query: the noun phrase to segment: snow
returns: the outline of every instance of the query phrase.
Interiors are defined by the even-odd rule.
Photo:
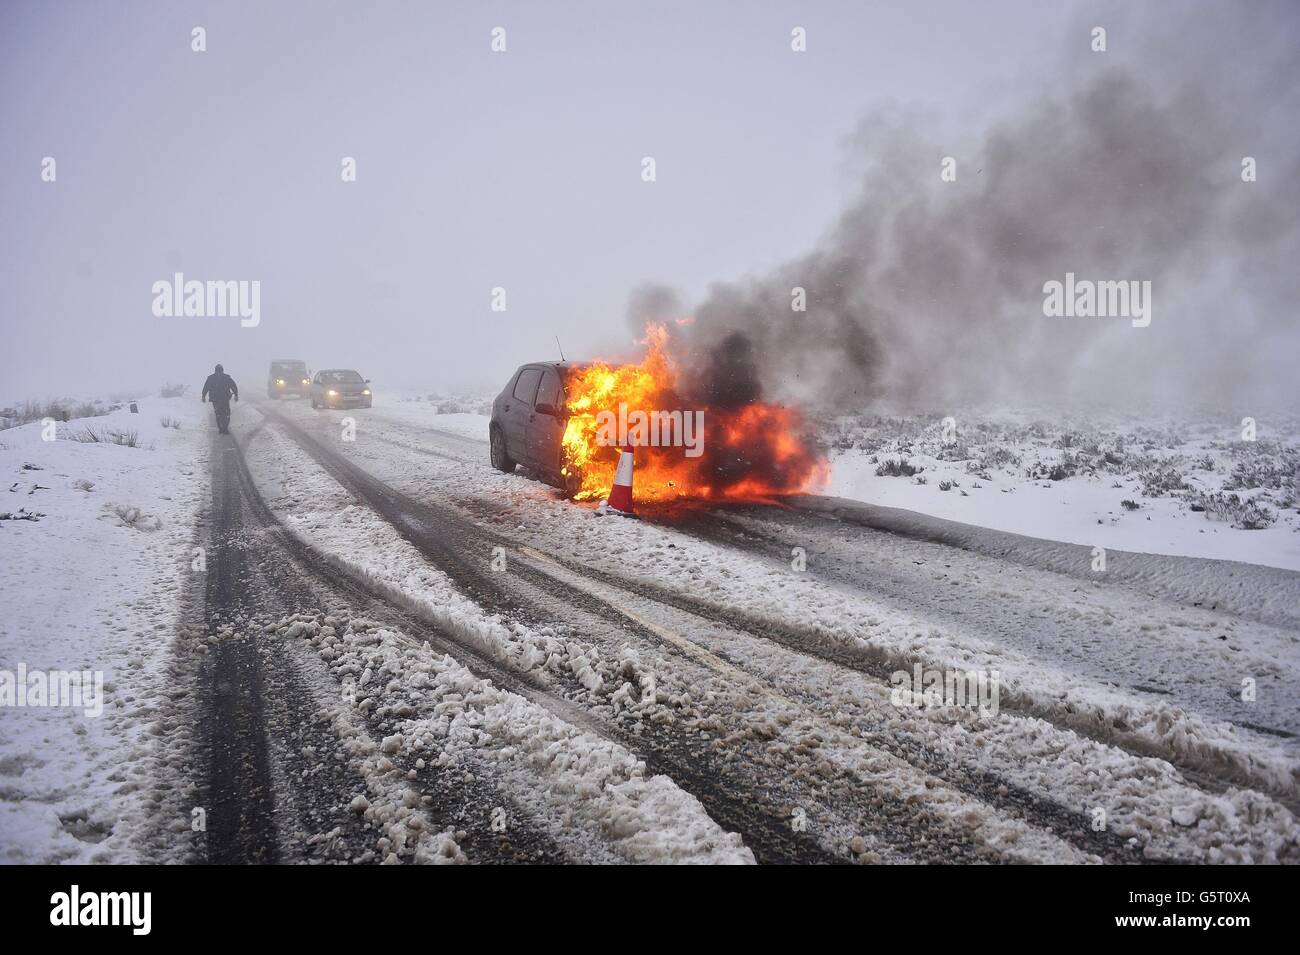
[[[1291,522],[1258,530],[1242,530],[1208,521],[1170,499],[1144,502],[1142,511],[1128,513],[1118,503],[1130,494],[1113,489],[1106,479],[1082,478],[1045,485],[1035,481],[995,478],[976,489],[962,466],[917,456],[911,460],[926,467],[927,484],[875,475],[877,464],[858,452],[835,455],[827,494],[1019,534],[1117,550],[1222,559],[1300,570],[1300,536]],[[939,490],[940,481],[956,481],[961,487],[947,492]]]
[[[1293,747],[1264,739],[1247,739],[1234,726],[1199,716],[1186,708],[1124,692],[1112,686],[1086,681],[1050,662],[898,609],[889,608],[791,571],[788,566],[727,552],[713,545],[682,539],[657,527],[620,521],[595,528],[581,520],[561,531],[557,522],[547,522],[545,533],[553,549],[564,538],[563,551],[592,566],[606,566],[627,580],[648,580],[673,593],[704,600],[743,625],[781,624],[819,640],[829,649],[844,649],[891,670],[910,671],[918,661],[927,669],[1000,671],[1004,706],[1018,704],[1027,711],[1132,744],[1216,770],[1229,766],[1289,795],[1297,792],[1297,764]],[[1282,634],[1244,659],[1212,646],[1208,633],[1199,633],[1202,654],[1195,658],[1198,680],[1216,681],[1227,688],[1239,684],[1241,673],[1276,673],[1279,659],[1295,660],[1295,645],[1284,646]],[[1140,632],[1140,619],[1117,621],[1107,629],[1132,629],[1137,639],[1157,644],[1170,639],[1186,654],[1182,633]],[[1294,707],[1295,685],[1289,678],[1281,686]]]
[[[713,658],[711,666],[755,693],[770,693],[764,687],[779,687],[785,700],[801,702],[835,714],[837,726],[848,720],[860,736],[890,747],[907,740],[944,753],[963,764],[972,775],[991,770],[1044,798],[1075,806],[1106,806],[1109,830],[1153,847],[1161,858],[1208,858],[1211,850],[1230,853],[1239,861],[1276,861],[1287,852],[1296,831],[1293,815],[1272,800],[1256,793],[1235,791],[1213,803],[1218,821],[1207,839],[1176,837],[1167,824],[1192,801],[1204,798],[1162,760],[1137,758],[1039,719],[985,717],[952,706],[918,710],[892,705],[889,686],[870,676],[812,658],[745,631],[751,621],[771,619],[782,611],[763,606],[754,614],[739,609],[739,600],[727,607],[732,626],[677,613],[676,634],[689,634],[695,654]],[[886,775],[878,757],[866,762],[851,744],[839,747],[835,758],[869,779],[876,779],[899,799],[921,791],[936,796],[931,782],[920,788],[904,767],[890,763]],[[940,803],[967,829],[987,826],[989,842],[1000,845],[1015,824],[952,796]],[[1063,699],[1072,716],[1058,721],[1094,731],[1099,689],[1085,692],[1075,688]],[[622,607],[650,605],[615,587],[584,580],[574,571],[564,579]],[[1162,707],[1161,718],[1170,722],[1165,733],[1232,734],[1231,729],[1181,728],[1190,718],[1171,707]],[[1117,695],[1104,704],[1119,708],[1118,725],[1138,727],[1145,716]],[[1272,755],[1278,787],[1290,787],[1295,757]],[[1031,861],[1041,861],[1067,849],[1038,845],[1031,851],[1029,838],[1017,848]],[[1216,752],[1206,757],[1206,766],[1218,768],[1223,756]],[[961,668],[979,667],[983,661],[965,656]],[[674,614],[658,612],[661,623],[673,622]],[[891,660],[884,668],[907,666],[905,660]],[[1243,761],[1258,757],[1258,751],[1244,750]],[[638,569],[648,567],[642,552],[636,559]],[[1016,673],[1034,664],[1015,662]],[[879,654],[890,654],[890,647],[872,647]],[[941,652],[923,643],[921,652]],[[662,623],[657,631],[671,638]]]
[[[741,692],[748,707],[764,699],[750,731],[761,735],[769,719],[789,741],[803,732],[822,740],[824,758],[895,800],[923,799],[947,825],[970,828],[982,843],[1009,857],[1078,861],[1078,851],[977,800],[919,777],[915,768],[841,735],[844,718],[860,724],[860,737],[892,741],[907,738],[952,755],[973,772],[996,772],[1048,800],[1061,800],[1081,812],[1101,804],[1110,817],[1110,828],[1151,858],[1270,862],[1288,856],[1294,844],[1295,819],[1266,793],[1232,788],[1213,799],[1193,786],[1166,760],[1237,778],[1287,798],[1295,798],[1297,763],[1294,743],[1247,734],[1178,700],[1157,699],[1066,668],[1031,646],[1002,645],[798,573],[781,563],[699,540],[647,523],[601,518],[523,475],[501,475],[487,467],[485,447],[438,428],[436,416],[378,410],[360,426],[353,461],[410,495],[450,502],[515,541],[509,556],[586,591],[652,632],[723,682],[698,687],[701,694]],[[1132,647],[1136,679],[1163,654],[1196,662],[1190,681],[1233,686],[1242,672],[1275,673],[1281,714],[1294,711],[1294,636],[1263,624],[1237,633],[1242,647],[1223,648],[1214,641],[1209,612],[1181,609],[1152,628],[1140,614],[1147,597],[1112,588],[1080,596],[1080,585],[1044,569],[1034,580],[1037,613],[1096,614],[1106,645]],[[288,524],[324,552],[404,595],[408,605],[455,605],[449,584],[373,514],[355,502],[270,425],[265,429],[263,472],[295,489],[278,503]],[[888,685],[752,635],[776,625],[888,669],[913,666],[1002,671],[1004,715],[988,723],[953,718],[942,709],[913,711],[888,704]],[[518,664],[536,636],[519,637],[520,626],[482,618],[470,628]],[[644,647],[630,647],[644,673],[661,684],[692,679],[681,660]],[[555,633],[580,680],[584,661],[610,659],[610,645]],[[641,596],[646,586],[715,607],[719,616],[705,618]],[[590,701],[619,705],[627,696],[616,679],[589,683]],[[971,558],[970,583],[1000,600],[1009,596],[996,581],[977,581],[987,568]],[[830,843],[847,846],[857,833],[825,821]],[[614,576],[607,582],[588,576],[587,566]],[[548,651],[541,673],[564,659]],[[1194,806],[1198,824],[1186,824]]]
[[[256,487],[286,528],[323,560],[542,690],[501,687],[399,628],[319,610],[258,622],[256,631],[312,661],[322,707],[359,786],[337,798],[374,836],[363,858],[385,862],[472,863],[463,832],[437,824],[415,778],[426,770],[493,781],[507,817],[525,816],[575,857],[589,861],[753,863],[754,854],[669,775],[657,774],[608,727],[648,737],[671,724],[721,750],[773,798],[810,810],[821,846],[860,861],[905,861],[909,854],[865,822],[858,803],[899,807],[946,837],[1009,861],[1093,862],[1110,849],[1064,838],[986,780],[1012,780],[1019,793],[1085,818],[1098,809],[1134,856],[1166,861],[1273,862],[1295,859],[1300,745],[1228,723],[1227,692],[1249,673],[1261,691],[1254,718],[1270,728],[1300,730],[1295,606],[1296,518],[1288,501],[1289,438],[1250,448],[1205,427],[1081,426],[1095,466],[1049,481],[1037,466],[1059,464],[1061,434],[1013,420],[965,426],[980,436],[949,454],[930,420],[841,421],[829,497],[803,502],[793,514],[821,514],[804,525],[761,510],[727,515],[739,535],[807,548],[810,572],[798,572],[780,554],[692,536],[670,526],[600,516],[523,474],[503,475],[487,465],[485,400],[381,394],[342,453],[396,490],[456,510],[481,533],[463,547],[503,541],[520,603],[484,607],[303,452],[272,417],[256,430],[257,410],[242,406],[235,422]],[[192,399],[142,399],[138,415],[124,409],[59,426],[59,440],[42,442],[39,422],[0,432],[1,512],[37,511],[39,520],[0,520],[0,669],[103,670],[107,705],[99,718],[72,709],[0,707],[0,861],[135,862],[158,858],[157,830],[186,825],[153,786],[185,759],[168,702],[170,651],[184,613],[198,520],[208,492],[209,409]],[[1001,672],[1001,712],[986,716],[956,707],[897,707],[880,672],[926,668]],[[1278,517],[1261,531],[1209,521],[1189,503],[1241,482]],[[324,436],[341,416],[291,401],[275,409]],[[1094,545],[1109,549],[1115,581],[1102,585],[1080,565]],[[69,440],[85,430],[137,433],[136,447]],[[583,608],[548,603],[542,577],[592,601]],[[906,458],[927,480],[875,475],[882,460]],[[1097,453],[1126,447],[1137,471],[1096,467]],[[986,603],[1017,616],[1015,627],[979,608]],[[985,467],[997,447],[1018,464]],[[1167,493],[1158,484],[1173,473],[1187,486]],[[1066,646],[1043,636],[1086,633]],[[908,599],[890,598],[891,579]]]
[[[510,751],[511,759],[542,775],[538,789],[550,801],[563,801],[565,815],[579,817],[608,835],[629,862],[750,861],[751,857],[735,836],[721,833],[695,800],[662,775],[644,779],[642,765],[614,743],[579,732],[514,694],[506,694],[509,705],[487,707],[481,724],[466,720],[462,743],[473,742],[480,727],[490,729]],[[249,452],[257,474],[280,476],[286,491],[275,503],[296,533],[325,555],[363,572],[370,582],[397,588],[412,603],[424,599],[434,608],[451,596],[443,589],[435,599],[425,598],[429,579],[442,577],[431,568],[411,569],[423,561],[391,528],[365,511],[338,507],[341,490],[302,453],[284,444],[271,427],[258,436],[257,445],[276,448],[272,460],[260,449]],[[953,791],[931,807],[937,815],[963,815],[965,828],[989,828],[989,844],[1000,844],[1008,828],[1016,830],[1023,846],[1005,846],[1014,857],[1023,850],[1032,857],[1080,862],[1076,851],[995,813],[985,813],[977,825],[968,814],[975,806]],[[626,683],[613,677],[626,668],[605,666],[605,680],[590,665],[601,658],[595,647],[575,640],[551,641],[551,653],[539,665],[568,667],[596,698],[608,697],[615,709],[626,704]],[[458,736],[454,712],[439,711],[437,720],[411,721],[409,731],[391,739],[394,748]],[[871,767],[869,775],[881,785],[927,792],[920,773],[898,759],[883,767]],[[489,645],[494,638],[504,640],[497,652],[525,661],[530,658],[509,652],[511,644],[495,618],[477,620],[480,640]],[[650,720],[663,708],[641,701],[634,708]],[[637,680],[643,685],[654,685],[654,673],[642,673]],[[401,671],[385,659],[384,677]],[[453,621],[461,629],[469,622],[463,615]],[[360,664],[344,656],[333,658],[351,663],[354,670]],[[437,582],[441,589],[452,586],[444,579]],[[363,677],[362,684],[385,683]],[[376,565],[376,555],[383,555],[384,565]],[[852,771],[865,771],[856,761]],[[458,669],[457,680],[469,676]]]
[[[150,785],[158,762],[167,758],[165,736],[153,734],[152,720],[165,687],[165,669],[188,577],[198,512],[207,491],[207,408],[192,398],[143,399],[136,415],[123,408],[106,415],[57,424],[57,440],[43,441],[40,421],[0,432],[0,512],[24,508],[44,514],[38,521],[0,520],[0,607],[0,669],[102,670],[107,704],[97,719],[72,709],[0,707],[0,862],[139,862],[152,808]],[[138,447],[69,440],[87,429],[138,433]],[[161,426],[163,416],[180,422],[180,430]]]
[[[964,419],[953,432],[951,450],[945,449],[941,422],[925,417],[843,420],[826,494],[1033,537],[1134,552],[1214,558],[1300,570],[1300,516],[1294,482],[1298,426],[1288,417],[1279,417],[1272,433],[1266,431],[1252,444],[1240,440],[1239,423],[1224,421],[1096,418],[1085,423],[1068,419],[1045,425],[1029,416],[993,414]],[[1080,443],[1095,443],[1103,453],[1118,446],[1117,460],[1140,458],[1143,464],[1166,462],[1193,492],[1212,493],[1228,490],[1235,467],[1248,464],[1252,453],[1276,451],[1292,470],[1291,484],[1272,496],[1278,520],[1267,528],[1247,530],[1191,510],[1186,491],[1146,495],[1140,473],[1124,463],[1054,480],[1026,476],[1029,469],[1041,463],[1047,468],[1079,450]],[[920,471],[916,476],[877,475],[877,468],[886,460],[905,461]],[[989,451],[999,451],[1006,463],[971,471]],[[1243,497],[1258,498],[1269,493],[1258,488],[1238,491]],[[1139,506],[1125,509],[1124,500]]]
[[[387,757],[397,750],[374,742],[356,708],[345,703],[337,703],[329,709],[334,734],[341,742],[351,769],[366,782],[372,798],[359,794],[348,803],[350,811],[360,815],[375,833],[375,856],[361,856],[362,861],[378,857],[385,864],[399,864],[404,856],[423,864],[463,864],[467,861],[452,830],[437,830],[426,812],[420,795],[407,786],[403,775]],[[336,837],[337,831],[315,834],[311,839],[326,841]],[[282,620],[276,629],[287,637],[288,620]],[[311,633],[319,632],[322,625],[309,618]]]
[[[341,568],[358,575],[440,627],[474,642],[483,650],[504,661],[516,663],[526,670],[560,666],[568,668],[571,661],[585,661],[586,645],[535,631],[485,611],[457,590],[448,577],[430,565],[383,520],[358,503],[305,455],[270,426],[248,447],[247,458],[254,478],[266,499],[288,529]]]
[[[423,398],[410,393],[391,395],[380,393],[374,397],[374,409],[390,420],[455,435],[477,441],[487,441],[491,399],[484,397],[460,398]],[[483,411],[447,411],[448,408],[479,408]]]
[[[364,621],[297,615],[279,621],[277,632],[308,641],[343,684],[360,671],[355,690],[357,705],[338,709],[338,720],[360,710],[401,713],[400,731],[354,748],[354,753],[366,760],[365,774],[377,792],[396,775],[376,754],[413,761],[427,759],[445,769],[466,765],[510,778],[515,791],[540,794],[564,827],[602,832],[625,862],[680,862],[751,863],[752,855],[734,835],[723,832],[696,801],[663,776],[646,777],[644,765],[618,746],[559,720],[537,704],[474,677],[464,666],[399,632]],[[359,796],[350,803],[353,810],[388,825],[394,818],[406,828],[387,827],[390,841],[407,834],[413,800],[407,795],[404,806],[392,806],[389,815],[378,814],[371,801]],[[455,836],[445,832],[437,838],[444,844]]]
[[[499,759],[493,770],[515,774],[514,791],[544,793],[550,814],[605,834],[625,862],[753,862],[752,855],[736,836],[719,829],[696,800],[664,776],[645,776],[644,765],[620,746],[557,718],[538,704],[474,678],[463,666],[424,647],[412,648],[400,634],[354,622],[340,634],[334,627],[302,626],[300,621],[284,625],[285,636],[316,635],[330,666],[341,675],[359,672],[358,686],[380,694],[384,706],[412,706],[417,714],[405,721],[402,732],[384,737],[378,748],[388,754],[438,751],[440,765],[451,764],[488,745]],[[623,677],[638,670],[635,659],[605,660],[591,644],[542,632],[484,611],[456,590],[449,578],[428,564],[390,526],[367,509],[349,502],[347,492],[270,426],[260,432],[247,451],[250,469],[285,526],[329,561],[358,576],[424,617],[523,671],[571,673],[594,698],[612,700],[628,684]],[[638,700],[636,710],[650,718],[658,706]],[[653,676],[642,672],[637,681],[653,686]]]
[[[1032,712],[1110,735],[1115,740],[1218,770],[1228,766],[1286,794],[1295,792],[1297,763],[1290,744],[1246,737],[1235,727],[1168,703],[1126,693],[1110,685],[1081,683],[1077,675],[1023,653],[851,595],[791,572],[786,566],[749,558],[648,525],[594,518],[591,510],[557,500],[553,492],[524,477],[494,475],[468,457],[464,468],[438,457],[419,469],[424,494],[436,469],[445,469],[448,477],[436,482],[440,492],[464,497],[472,486],[495,502],[501,527],[543,549],[563,553],[592,566],[615,567],[629,579],[650,580],[674,593],[703,598],[740,620],[775,621],[813,632],[831,648],[849,648],[867,658],[885,659],[892,668],[908,670],[918,661],[931,668],[997,669],[1006,675],[1003,693]],[[1200,668],[1193,681],[1239,685],[1241,673],[1279,673],[1276,660],[1295,657],[1294,641],[1282,632],[1265,630],[1247,660],[1216,646],[1201,624],[1147,632],[1136,600],[1133,619],[1116,619],[1103,607],[1098,609],[1114,642],[1168,642],[1176,654]],[[411,472],[404,459],[384,471],[386,478]],[[1290,677],[1279,687],[1294,708],[1296,690]],[[1076,585],[1067,585],[1060,599],[1077,604]],[[1189,636],[1203,648],[1194,659],[1185,653]],[[375,469],[385,456],[369,457],[365,466]],[[1222,674],[1206,674],[1206,667],[1219,667]],[[1036,579],[1048,586],[1049,574]]]

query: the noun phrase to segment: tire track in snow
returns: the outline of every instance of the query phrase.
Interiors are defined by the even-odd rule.
[[[565,720],[592,731],[642,757],[649,773],[665,775],[698,799],[712,818],[726,829],[740,833],[758,861],[770,863],[845,863],[848,855],[830,852],[808,833],[792,830],[786,812],[776,812],[754,795],[729,766],[698,741],[634,734],[549,692],[539,683],[528,683],[531,698]],[[467,542],[483,536],[481,530],[447,514],[445,519],[458,522],[451,531],[437,527],[444,514],[432,514],[328,449],[273,409],[261,409],[293,438],[296,444],[354,496],[364,501],[456,584],[460,591],[488,611],[516,617],[528,607],[500,589],[495,581],[463,558]],[[460,659],[471,653],[479,659],[478,675],[489,673],[505,687],[523,684],[525,676],[492,663],[476,648],[446,633],[441,636],[453,657]],[[571,591],[565,597],[592,604],[591,597]],[[393,603],[395,596],[370,589],[377,599]],[[354,577],[352,585],[370,590],[369,583]]]
[[[1084,813],[1043,799],[994,774],[947,762],[937,751],[926,750],[919,760],[913,749],[883,740],[874,743],[925,771],[933,774],[954,788],[1011,815],[1022,818],[1085,851],[1112,862],[1131,863],[1134,858],[1124,839],[1108,832],[1093,832]],[[566,563],[523,545],[519,551],[529,558],[562,571],[572,586],[586,591],[668,643],[741,684],[752,684],[790,701],[793,705],[817,707],[818,701],[799,693],[795,687],[782,687],[733,664],[686,637],[646,617],[629,605],[643,595],[603,574],[597,578],[605,587],[581,579],[592,576],[590,568]],[[705,617],[687,609],[689,615],[733,629],[735,617],[717,613]],[[808,655],[784,641],[776,641],[786,650],[802,655]],[[769,640],[751,627],[742,632]]]
[[[1234,684],[1224,679],[1209,683],[1185,678],[1179,668],[1187,665],[1189,646],[1218,650],[1219,642],[1206,643],[1206,633],[1219,633],[1230,646],[1252,638],[1266,643],[1254,656],[1272,658],[1289,648],[1292,638],[1271,625],[1242,620],[1227,610],[1198,610],[1161,602],[1157,622],[1173,621],[1174,631],[1144,630],[1140,642],[1127,631],[1112,635],[1095,620],[1103,606],[1120,611],[1122,625],[1150,610],[1151,595],[1139,595],[1127,586],[1095,578],[1086,580],[1018,562],[954,549],[952,545],[916,539],[904,539],[902,559],[882,560],[878,554],[883,532],[796,508],[739,506],[693,512],[672,521],[671,528],[720,546],[783,562],[790,543],[797,542],[809,550],[808,574],[898,609],[924,613],[925,617],[1000,644],[1012,644],[1086,679],[1106,684],[1130,674],[1136,691],[1171,697],[1194,712],[1278,738],[1293,737],[1289,728],[1259,726],[1259,721],[1270,721],[1294,728],[1300,715],[1284,702],[1286,686],[1262,682],[1259,704],[1246,705],[1226,691]],[[954,589],[992,591],[1009,574],[1017,591],[1051,595],[1039,601],[1053,605],[1050,619],[1039,620],[1022,602],[953,600]],[[1235,674],[1260,672],[1259,659],[1241,661]],[[1259,711],[1246,720],[1242,713],[1249,708]]]
[[[353,850],[359,851],[365,839],[345,813],[332,812],[330,798],[299,783],[305,762],[293,757],[293,747],[276,746],[271,737],[292,728],[318,739],[320,733],[301,729],[311,725],[310,695],[294,669],[246,633],[235,633],[252,606],[279,599],[264,577],[265,565],[250,546],[239,450],[230,436],[213,433],[211,455],[212,505],[206,542],[207,571],[203,579],[205,636],[196,670],[200,748],[206,775],[199,796],[209,823],[203,841],[206,860],[218,864],[289,861],[298,849],[285,843],[286,829],[307,816],[332,817]],[[276,772],[276,754],[293,760],[296,771]],[[333,784],[346,786],[352,782],[344,772]]]
[[[1251,763],[1239,758],[1214,764],[1192,758],[1118,726],[1104,726],[1043,705],[1032,697],[1009,694],[1004,686],[1002,707],[1021,715],[1044,719],[1055,725],[1138,756],[1155,756],[1176,765],[1190,781],[1210,792],[1222,792],[1230,787],[1244,785],[1267,793],[1294,812],[1300,812],[1300,802],[1292,788],[1285,788]],[[765,508],[761,520],[794,519],[798,528],[790,539],[774,537],[728,516],[745,508],[737,507],[722,513],[703,513],[672,522],[671,528],[710,544],[736,550],[782,563],[791,540],[800,540],[811,547],[815,532],[806,529],[807,518],[786,509]],[[877,659],[848,647],[837,647],[813,629],[806,630],[788,622],[774,623],[740,615],[748,627],[766,631],[772,638],[791,647],[884,679],[905,661]],[[589,568],[588,573],[606,575],[611,583],[714,619],[735,619],[734,609],[647,583]],[[1232,723],[1266,738],[1270,747],[1292,736],[1285,731],[1251,725],[1225,710],[1229,701],[1205,714],[1184,700],[1171,700],[1199,719]],[[832,560],[812,560],[809,571],[813,577],[828,576],[832,586],[847,587],[877,601],[886,582],[867,583],[856,577],[837,574]],[[937,612],[933,614],[958,630],[999,645],[998,633],[986,633],[972,617],[947,617]],[[896,589],[884,589],[886,606],[901,597]],[[1103,674],[1083,677],[1107,684]],[[1187,659],[1186,649],[1173,655],[1181,662]],[[1073,629],[1065,629],[1063,639],[1068,642]],[[917,587],[917,594],[926,594],[926,587]],[[1228,756],[1238,756],[1236,750],[1228,749]],[[1119,647],[1116,652],[1128,652],[1130,648]],[[1169,697],[1155,706],[1167,705]],[[981,605],[976,614],[987,611]],[[923,605],[928,614],[934,609]]]
[[[204,747],[208,769],[202,802],[208,812],[209,830],[204,841],[208,861],[221,863],[380,860],[373,851],[376,835],[348,805],[357,793],[374,793],[351,759],[340,765],[328,756],[340,752],[341,738],[302,670],[305,661],[292,644],[260,633],[263,621],[352,599],[347,612],[373,610],[375,599],[322,572],[314,556],[292,549],[293,537],[280,529],[257,494],[240,448],[230,436],[214,436],[212,537],[208,549],[207,633],[218,632],[218,639],[208,638],[198,667]],[[462,846],[481,862],[567,861],[568,856],[552,839],[525,820],[511,824],[508,843],[487,829],[487,809],[509,801],[490,785],[425,766],[415,782],[432,801],[424,810],[468,831]]]
[[[1131,552],[1108,548],[1107,570],[1102,584],[1181,603],[1189,608],[1209,607],[1253,621],[1292,630],[1300,630],[1300,572],[1227,560]],[[1092,546],[1041,539],[967,524],[900,509],[831,497],[809,495],[789,498],[787,510],[918,541],[942,546],[1097,583],[1097,575],[1091,571]]]
[[[452,512],[411,501],[331,449],[297,425],[276,414],[276,418],[304,452],[359,499],[367,503],[428,559],[454,579],[459,587],[491,610],[508,613],[523,609],[519,602],[500,592],[497,583],[464,561],[466,542],[477,539],[484,545],[514,543],[489,532]],[[950,830],[946,847],[931,845],[917,833],[918,817],[910,804],[902,808],[886,804],[876,807],[880,814],[876,824],[892,829],[896,843],[932,861],[951,861],[951,852],[979,854],[977,846],[962,841],[970,835]],[[538,588],[549,591],[570,606],[580,607],[606,619],[628,615],[614,609],[605,601],[533,567],[514,574]],[[665,769],[714,813],[716,802],[687,782],[690,764]],[[1043,829],[1049,832],[1070,831],[1073,838],[1067,844],[1080,840],[1077,831],[1060,823],[1063,816],[1058,807],[1051,807],[1052,825]],[[1109,855],[1115,848],[1104,840],[1083,838],[1088,844],[1084,851]],[[842,799],[851,800],[852,773],[832,781]],[[633,619],[636,629],[660,643],[664,634]],[[676,641],[673,650],[697,658],[702,651],[699,647],[686,648]],[[730,675],[752,685],[755,677],[732,667]],[[647,752],[646,740],[629,742],[638,752]],[[1015,812],[1021,817],[1031,797],[1024,796]],[[784,835],[786,819],[778,816],[780,834]],[[762,848],[747,839],[752,848],[761,856]],[[705,759],[704,754],[695,753],[692,763]],[[927,828],[932,820],[926,819],[921,828]],[[732,821],[714,816],[730,826]]]
[[[1234,780],[1221,778],[1198,765],[1190,765],[1180,759],[1173,759],[1182,774],[1173,773],[1161,784],[1169,788],[1164,798],[1190,799],[1195,803],[1216,796],[1229,795],[1239,811],[1244,811],[1249,803],[1250,834],[1242,833],[1249,853],[1268,853],[1273,838],[1266,820],[1282,805],[1294,810],[1286,797],[1274,792],[1270,809],[1270,800],[1258,793],[1271,791],[1270,776],[1251,777],[1243,780],[1254,785],[1254,790],[1245,790],[1243,798],[1232,796]],[[913,753],[912,759],[918,767],[924,766],[964,790],[973,785],[976,791],[987,783],[994,784],[993,791],[1002,801],[989,797],[991,804],[1004,805],[1008,802],[1035,804],[1045,811],[1047,819],[1064,820],[1051,827],[1069,829],[1078,818],[1077,811],[1057,805],[1049,796],[1044,800],[1041,774],[1029,773],[1027,779],[1038,776],[1038,785],[1034,792],[1027,792],[1011,782],[1012,776],[998,777],[999,768],[992,777],[986,776],[967,782],[959,774],[969,774],[971,766],[949,767],[942,755],[928,752]],[[1045,717],[1059,728],[1058,732],[1067,734],[1061,739],[1066,742],[1071,738],[1093,741],[1082,745],[1099,749],[1095,759],[1108,764],[1107,748],[1117,754],[1126,753],[1128,759],[1149,760],[1154,757],[1167,766],[1171,753],[1166,747],[1150,748],[1146,737],[1117,738],[1116,733],[1090,729],[1090,722],[1082,713],[1077,720],[1050,711],[1030,712],[1015,714],[1017,718],[1030,717],[1023,733],[1033,735],[1027,726]],[[527,497],[511,504],[484,500],[470,493],[451,497],[456,506],[468,512],[472,519],[481,521],[508,534],[510,528],[519,525],[522,515],[518,508],[522,504],[526,507]],[[775,638],[788,637],[785,645],[791,652],[807,654],[810,640],[815,649],[825,648],[834,653],[841,649],[826,641],[820,633],[797,633],[798,627],[785,627],[775,634],[770,632],[769,621],[757,620],[750,616],[743,619],[746,631]],[[712,619],[724,625],[737,623],[734,605],[717,606],[706,603],[677,604],[704,619]],[[878,680],[886,680],[895,666],[869,671],[864,669],[861,653],[834,658],[838,664],[862,673],[874,672]],[[646,597],[659,607],[671,603],[678,593],[656,588]],[[1179,854],[1179,844],[1195,856],[1204,851],[1179,839],[1172,839],[1171,846],[1173,855]],[[592,567],[585,562],[573,565],[580,574],[593,575]],[[614,583],[635,591],[641,585],[616,577]],[[1259,832],[1255,832],[1256,812],[1261,812],[1265,821]],[[1090,850],[1104,856],[1108,854],[1106,847],[1095,845]],[[431,482],[435,488],[446,483],[445,479],[435,479]],[[1095,805],[1089,794],[1084,804]],[[1103,839],[1113,849],[1113,840]],[[1135,770],[1139,763],[1133,763],[1129,771]],[[1163,855],[1167,858],[1171,854],[1167,850]],[[1084,794],[1076,791],[1075,798]],[[1231,819],[1231,810],[1225,810]],[[1024,810],[1032,814],[1034,809]]]

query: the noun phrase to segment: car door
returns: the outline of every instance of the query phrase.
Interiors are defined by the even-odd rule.
[[[542,375],[542,369],[535,366],[527,366],[520,371],[505,407],[505,427],[508,452],[514,459],[527,467],[536,467],[530,453],[528,430],[533,413],[533,404]]]
[[[554,369],[546,368],[543,373],[528,425],[529,455],[540,469],[558,475],[561,464],[560,459],[562,440],[565,428],[563,393],[560,377]]]

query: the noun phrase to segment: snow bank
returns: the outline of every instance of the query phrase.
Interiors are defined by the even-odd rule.
[[[169,758],[166,735],[155,735],[151,723],[163,694],[167,660],[193,558],[196,519],[207,489],[208,408],[193,398],[139,399],[137,415],[126,410],[56,425],[57,440],[44,442],[39,421],[0,432],[0,512],[40,514],[38,520],[0,520],[0,669],[102,670],[106,700],[103,714],[96,718],[64,708],[0,707],[0,862],[140,862],[152,810],[158,766]],[[83,443],[72,439],[89,429],[104,440]],[[164,428],[163,417],[180,426]]]
[[[400,775],[390,759],[422,760],[443,768],[488,767],[491,773],[505,777],[519,793],[542,794],[555,824],[576,832],[598,831],[626,861],[646,863],[753,863],[753,857],[737,835],[726,833],[712,821],[697,800],[662,776],[645,777],[645,765],[615,743],[576,729],[537,704],[478,679],[456,661],[400,633],[363,620],[300,614],[280,620],[273,628],[283,636],[301,638],[316,650],[347,690],[356,711],[397,717],[397,732],[384,738],[377,748],[367,743],[357,754],[368,759],[367,777],[388,775],[397,786]],[[411,827],[400,806],[390,806],[402,837]],[[447,832],[438,838],[439,847],[455,837]],[[376,808],[368,804],[355,809],[370,815]]]

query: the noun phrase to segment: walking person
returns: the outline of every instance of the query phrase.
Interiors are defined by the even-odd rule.
[[[206,402],[210,397],[213,405],[217,424],[220,433],[227,435],[230,418],[230,402],[232,398],[238,402],[238,388],[233,379],[225,373],[222,364],[216,364],[214,373],[207,378],[202,389],[201,400]]]

